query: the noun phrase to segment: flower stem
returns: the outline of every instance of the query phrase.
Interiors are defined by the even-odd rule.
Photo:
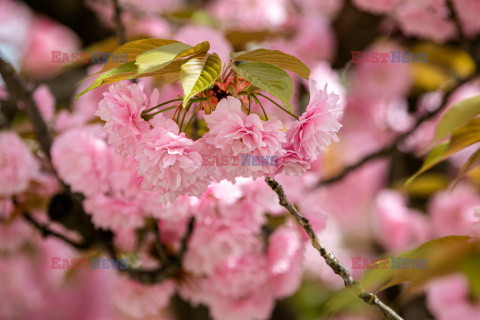
[[[166,105],[170,103],[178,101],[182,101],[184,99],[182,98],[176,98],[178,99],[173,99],[162,103],[151,108],[142,112],[141,116],[143,116],[149,112],[153,110],[157,109],[162,106]],[[161,112],[172,109],[173,107],[165,109]]]
[[[169,107],[158,111],[154,113],[145,115],[142,115],[142,118],[143,116],[145,120],[149,120],[150,119],[154,116],[165,111],[166,111],[179,107],[176,105]]]
[[[272,99],[265,95],[261,93],[256,93],[264,98],[265,98],[273,103],[285,112],[293,117],[297,120],[299,119],[299,117],[286,109]]]
[[[255,94],[252,94],[252,96],[256,102],[256,103],[260,105],[265,117],[265,120],[268,121],[268,117],[262,104],[258,98]]]

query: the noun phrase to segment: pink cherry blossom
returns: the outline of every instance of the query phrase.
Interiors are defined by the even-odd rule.
[[[245,2],[241,0],[217,0],[212,2],[210,7],[210,11],[226,28],[233,29],[238,29],[238,28],[250,30],[269,28],[274,28],[279,26],[285,22],[287,18],[287,9],[286,7],[287,1],[283,0],[264,1],[260,0]],[[240,6],[243,10],[237,10]]]
[[[428,284],[426,291],[427,299],[427,305],[429,309],[438,320],[448,320],[457,318],[462,319],[480,319],[480,306],[471,302],[470,300],[470,296],[468,279],[462,274],[454,274],[437,279]]]
[[[167,306],[175,290],[175,285],[173,281],[167,281],[154,285],[144,285],[130,279],[125,279],[119,276],[118,275],[112,297],[113,305],[122,313],[135,319],[143,319],[150,317],[158,316],[161,314],[161,310]]]
[[[195,229],[189,244],[189,249],[184,259],[184,267],[189,271],[197,275],[209,275],[213,273],[217,265],[224,260],[237,258],[248,252],[261,252],[261,243],[259,238],[255,237],[249,229],[236,225],[234,221],[218,218],[214,219],[210,218],[206,218],[196,223]]]
[[[374,100],[388,99],[400,97],[406,94],[409,90],[411,81],[410,68],[408,63],[398,63],[393,60],[394,57],[392,52],[398,52],[402,53],[405,51],[395,43],[387,42],[371,46],[362,54],[385,53],[389,54],[384,63],[380,57],[378,63],[355,63],[351,76],[351,93],[358,97],[365,99],[369,101]]]
[[[315,81],[310,81],[310,100],[306,112],[301,115],[298,121],[290,123],[287,128],[287,137],[288,145],[291,145],[301,158],[311,161],[315,160],[324,149],[333,142],[338,141],[337,133],[341,126],[339,119],[342,113],[338,99],[338,95],[327,92],[326,86],[323,90],[315,90]]]
[[[449,12],[446,4],[446,0],[407,0],[395,11],[395,16],[399,24],[401,29],[406,35],[427,38],[439,43],[442,43],[451,39],[457,35],[455,24],[449,18]]]
[[[398,4],[403,0],[353,0],[354,4],[361,9],[367,11],[378,14],[381,13],[388,13],[395,9]]]
[[[428,240],[430,236],[429,223],[426,217],[419,211],[407,208],[405,204],[405,200],[402,195],[394,191],[384,190],[378,194],[376,202],[376,211],[377,209],[379,232],[380,240],[387,250],[393,250],[404,249],[418,245]]]
[[[129,84],[122,82],[110,86],[109,91],[104,94],[104,99],[99,103],[99,107],[96,113],[105,123],[104,129],[108,134],[108,141],[114,146],[117,153],[123,156],[129,155],[133,155],[136,144],[142,133],[149,131],[151,125],[141,117],[142,112],[158,104],[158,92],[156,89],[149,98],[145,92],[143,84]]]
[[[457,14],[464,32],[469,36],[474,36],[480,32],[480,21],[478,18],[480,14],[480,2],[475,0],[453,0],[453,5]]]
[[[241,111],[241,101],[232,97],[227,97],[219,102],[214,112],[204,117],[210,131],[206,142],[222,150],[224,154],[237,156],[242,153],[246,154],[251,153],[255,155],[275,155],[281,147],[281,143],[285,141],[284,133],[280,130],[283,126],[279,120],[273,119],[266,121],[262,121],[258,115],[254,114],[247,115]]]
[[[294,228],[282,226],[275,231],[269,238],[269,244],[267,256],[271,281],[272,290],[276,298],[282,298],[291,295],[298,289],[300,285],[302,269],[304,248],[304,244],[301,240],[299,235]]]
[[[33,98],[39,109],[44,119],[48,121],[52,120],[55,110],[55,106],[56,100],[49,88],[45,85],[41,85],[36,88],[33,94]]]
[[[452,191],[443,191],[436,194],[431,200],[428,207],[429,214],[432,218],[432,222],[435,234],[438,236],[457,235],[469,235],[476,236],[480,235],[480,216],[477,214],[480,209],[480,198],[478,193],[468,185],[464,184],[456,186]]]
[[[210,44],[210,51],[218,54],[220,58],[223,62],[229,61],[230,57],[230,52],[233,51],[232,45],[231,45],[222,33],[214,29],[203,26],[197,26],[192,25],[190,26],[186,26],[180,29],[174,38],[179,41],[193,46],[199,43],[199,39],[202,39],[202,41],[208,41]]]
[[[110,164],[113,153],[103,138],[104,134],[97,125],[88,127],[77,128],[67,131],[56,138],[51,149],[53,163],[61,178],[70,185],[73,191],[84,193],[86,195],[90,195],[102,192],[108,189],[108,176]]]
[[[71,63],[70,59],[61,63],[52,63],[52,51],[60,51],[64,53],[70,54],[75,52],[79,52],[80,45],[80,41],[76,34],[69,28],[43,16],[35,16],[29,29],[31,34],[29,48],[23,62],[23,68],[27,74],[33,77],[43,79],[51,76],[61,67],[63,63]]]
[[[89,196],[84,202],[85,210],[92,215],[92,220],[95,225],[100,228],[117,230],[124,227],[138,228],[144,226],[144,214],[141,208],[141,202],[137,200],[129,200],[119,196],[106,196],[102,194]]]
[[[265,256],[250,253],[238,258],[227,260],[217,266],[215,270],[215,276],[205,281],[204,287],[207,293],[213,318],[217,320],[223,319],[228,320],[259,319],[267,319],[273,308],[273,304],[274,300],[268,284],[267,262]]]
[[[0,197],[8,197],[23,192],[28,187],[30,180],[36,176],[38,172],[38,165],[32,153],[24,142],[16,133],[8,131],[0,131],[0,182]]]
[[[159,119],[155,125],[155,128],[143,134],[138,142],[137,148],[135,152],[135,158],[138,162],[137,172],[144,177],[143,187],[149,190],[159,190],[160,200],[162,203],[171,202],[181,195],[190,195],[200,197],[206,189],[208,185],[205,172],[202,169],[202,157],[200,154],[201,145],[185,136],[185,133],[180,133],[178,125],[173,120],[165,119]]]

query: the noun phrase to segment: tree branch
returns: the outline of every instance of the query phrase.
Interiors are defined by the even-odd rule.
[[[24,211],[23,215],[26,221],[27,221],[42,232],[43,237],[52,236],[65,242],[77,249],[81,250],[88,249],[90,246],[87,242],[83,241],[79,243],[74,241],[63,235],[52,230],[45,224],[43,224],[39,222],[28,213]]]
[[[181,242],[181,246],[179,251],[175,257],[171,257],[164,265],[158,268],[149,270],[143,269],[134,269],[132,268],[120,269],[121,272],[125,273],[132,279],[144,284],[157,284],[173,276],[178,273],[181,269],[183,257],[186,251],[188,242],[192,234],[195,222],[194,217],[191,217],[188,224],[187,230]],[[109,254],[113,259],[117,259],[117,256],[114,250],[110,250]]]
[[[333,252],[323,246],[314,231],[308,219],[302,216],[294,206],[290,203],[285,194],[282,186],[276,181],[267,177],[265,180],[272,190],[277,194],[280,205],[284,207],[297,221],[307,233],[313,246],[320,254],[324,259],[328,266],[338,275],[343,279],[346,287],[352,289],[362,300],[368,304],[376,306],[383,314],[387,319],[404,320],[396,312],[386,305],[374,294],[369,292],[360,286],[361,285],[353,279],[348,270],[335,256]]]
[[[122,10],[119,4],[118,0],[112,0],[114,8],[114,19],[116,26],[116,35],[119,45],[123,45],[127,42],[125,32],[125,27],[122,22],[121,16],[122,14]]]
[[[31,91],[27,89],[26,84],[19,77],[13,67],[0,56],[0,73],[2,76],[9,91],[20,101],[24,103],[27,114],[33,124],[37,140],[38,140],[43,151],[49,159],[51,159],[50,150],[52,143],[52,139],[47,126],[42,116],[33,99]]]
[[[166,263],[171,260],[167,250],[167,249],[163,243],[161,242],[160,235],[160,231],[158,225],[158,220],[154,220],[153,222],[152,229],[153,233],[154,231],[155,240],[155,244],[157,251],[158,254],[162,263]]]
[[[453,92],[461,86],[476,77],[477,73],[457,82],[457,84],[445,92],[440,107],[433,111],[425,114],[417,118],[412,128],[396,137],[393,142],[377,151],[370,154],[353,164],[346,167],[342,172],[337,175],[320,181],[314,188],[330,185],[340,181],[350,173],[361,167],[365,164],[374,159],[385,157],[390,157],[395,150],[398,150],[398,145],[402,143],[426,121],[432,119],[447,107],[447,102]]]

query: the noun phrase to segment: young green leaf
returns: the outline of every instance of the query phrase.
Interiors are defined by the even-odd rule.
[[[256,49],[251,51],[245,52],[231,53],[231,56],[234,61],[243,61],[258,62],[262,62],[274,65],[280,68],[291,71],[296,73],[304,78],[308,79],[310,73],[310,69],[301,61],[297,58],[291,55],[285,53],[278,50],[260,49]]]
[[[426,242],[417,248],[385,259],[369,266],[369,271],[361,282],[364,287],[369,288],[376,287],[386,282],[377,292],[402,283],[409,282],[411,288],[419,287],[431,279],[459,271],[463,262],[470,255],[478,252],[478,239],[465,236],[447,236]]]
[[[232,68],[236,71],[238,75],[242,77],[255,86],[269,93],[280,100],[289,110],[291,112],[290,100],[293,94],[293,82],[288,73],[276,66],[263,62],[250,62],[242,62],[236,66],[237,65],[232,64]]]
[[[469,281],[471,290],[473,294],[476,298],[480,298],[480,273],[478,272],[480,269],[480,254],[476,253],[466,258],[463,262],[461,266],[461,270],[467,277]]]
[[[136,62],[135,62],[138,67],[138,72],[139,74],[151,72],[158,70],[165,66],[170,62],[176,58],[179,53],[192,47],[188,45],[183,43],[174,43],[155,48],[148,51],[144,52],[136,57]]]
[[[109,70],[97,77],[89,87],[75,97],[75,101],[81,96],[86,93],[99,87],[103,85],[126,79],[130,76],[136,74],[137,68],[134,61],[132,61],[121,65],[113,69]]]
[[[216,53],[212,54],[204,53],[193,57],[186,62],[182,64],[181,68],[180,79],[184,94],[183,107],[185,107],[189,99],[198,93],[204,90],[213,84],[220,75],[222,70],[222,62]]]
[[[477,151],[472,154],[469,158],[463,165],[458,175],[455,179],[453,183],[452,188],[456,186],[461,179],[462,178],[470,171],[475,167],[479,165],[480,163],[480,149],[477,150]]]
[[[113,51],[112,55],[119,55],[121,56],[126,55],[129,62],[133,61],[141,54],[147,51],[154,49],[158,47],[175,43],[180,43],[174,40],[160,39],[142,39],[129,42],[119,47]],[[118,67],[125,62],[110,62],[105,64],[103,68],[100,72],[101,73]]]
[[[427,156],[421,168],[411,177],[406,181],[405,187],[407,187],[420,175],[457,152],[458,152],[480,141],[480,118],[474,118],[466,124],[455,130],[452,135],[451,139],[433,148]]]
[[[474,97],[460,102],[451,107],[444,115],[440,121],[437,126],[435,138],[437,141],[443,138],[454,131],[461,126],[469,121],[476,116],[480,114],[480,95]]]
[[[204,41],[193,47],[182,43],[176,43],[155,48],[139,55],[136,59],[136,63],[139,69],[138,73],[141,74],[154,72],[165,67],[171,62],[194,55],[208,52],[210,46],[208,41]]]

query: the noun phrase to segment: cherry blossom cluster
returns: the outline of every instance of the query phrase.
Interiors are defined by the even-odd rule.
[[[147,190],[157,191],[162,203],[172,202],[179,196],[184,195],[201,197],[212,180],[219,181],[226,179],[232,181],[237,177],[245,177],[274,176],[283,172],[287,174],[299,175],[306,172],[324,149],[333,141],[337,140],[336,133],[341,127],[339,122],[342,112],[338,96],[325,90],[317,90],[313,81],[311,85],[311,99],[304,113],[295,121],[284,124],[274,117],[267,120],[242,107],[242,101],[230,95],[213,104],[209,104],[208,113],[204,111],[195,121],[205,121],[208,131],[195,141],[185,134],[188,127],[181,132],[179,124],[171,118],[167,118],[159,114],[148,120],[143,115],[156,108],[154,104],[159,104],[157,91],[153,91],[151,95],[146,94],[142,84],[124,83],[112,85],[99,104],[96,114],[105,122],[104,130],[108,136],[108,141],[115,149],[116,153],[124,157],[136,160],[138,173],[142,180],[142,187]],[[274,165],[260,161],[260,165],[243,165],[238,161],[225,166],[213,165],[204,159],[206,155],[241,159],[242,155],[256,157],[276,157]],[[58,164],[64,162],[59,155]],[[67,151],[66,155],[74,153]]]

